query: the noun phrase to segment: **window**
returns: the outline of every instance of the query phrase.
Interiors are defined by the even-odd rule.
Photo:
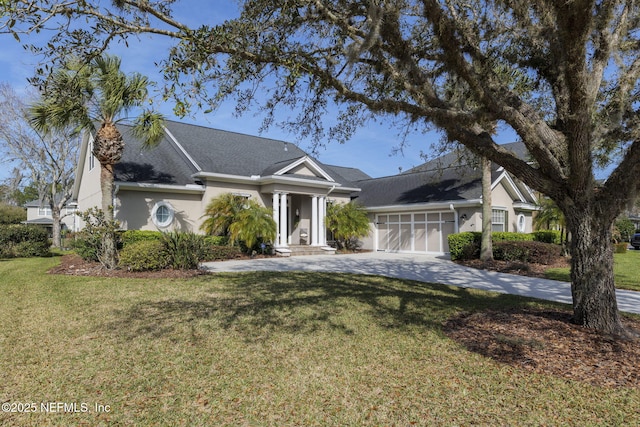
[[[517,218],[517,231],[521,233],[524,233],[526,228],[526,220],[524,215],[523,214],[519,214]]]
[[[174,216],[174,211],[171,205],[166,202],[162,201],[155,204],[151,214],[153,223],[160,228],[164,228],[169,226],[173,222]]]
[[[497,232],[501,232],[506,231],[506,211],[504,210],[492,209],[492,231]]]
[[[38,210],[38,216],[45,217],[50,217],[52,216],[52,212],[50,207],[40,207]]]
[[[94,145],[92,140],[89,145],[89,170],[92,170],[95,166],[95,157],[93,153],[93,151]]]

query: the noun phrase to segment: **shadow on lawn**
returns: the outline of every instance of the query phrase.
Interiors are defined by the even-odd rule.
[[[264,340],[279,333],[304,334],[329,329],[349,335],[354,333],[359,318],[383,328],[403,328],[414,326],[440,330],[444,322],[455,313],[510,306],[525,306],[530,304],[530,300],[506,294],[487,294],[463,288],[373,276],[324,273],[289,273],[256,272],[241,274],[216,275],[216,282],[223,282],[222,289],[214,288],[205,297],[183,298],[140,302],[128,309],[115,313],[116,320],[105,325],[109,331],[128,340],[148,335],[158,338],[180,334],[180,330],[199,328],[225,329],[239,334],[248,341]]]

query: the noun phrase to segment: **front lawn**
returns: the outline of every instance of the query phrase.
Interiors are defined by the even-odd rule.
[[[614,271],[616,288],[629,290],[640,291],[640,251],[628,250],[626,253],[614,254]],[[546,277],[550,279],[570,282],[570,272],[569,268],[552,268],[545,272]]]
[[[605,388],[512,367],[467,350],[444,335],[442,325],[455,314],[486,309],[502,310],[521,307],[554,309],[559,305],[469,289],[359,275],[311,273],[262,273],[228,274],[172,279],[123,279],[49,275],[44,272],[59,261],[55,258],[0,261],[0,373],[0,400],[7,409],[37,408],[36,413],[0,412],[0,425],[22,426],[121,425],[311,426],[418,425],[640,425],[640,390],[636,388]],[[48,407],[58,413],[42,413]]]

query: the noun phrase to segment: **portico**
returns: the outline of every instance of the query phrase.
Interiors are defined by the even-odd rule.
[[[301,194],[285,191],[273,191],[272,196],[273,219],[277,227],[277,236],[275,244],[276,248],[285,248],[292,244],[297,245],[326,246],[326,210],[327,196],[323,194]]]

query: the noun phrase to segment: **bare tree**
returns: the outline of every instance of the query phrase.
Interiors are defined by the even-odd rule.
[[[56,248],[61,246],[61,221],[67,214],[62,211],[71,199],[74,180],[74,175],[80,141],[69,133],[56,132],[45,134],[36,131],[30,124],[29,108],[25,101],[6,83],[1,83],[0,88],[0,150],[4,162],[18,162],[21,171],[35,188],[37,188],[41,205],[50,207],[53,221],[53,244]]]
[[[242,16],[221,24],[199,22],[191,27],[177,21],[171,13],[174,0],[119,0],[108,8],[96,0],[18,0],[4,5],[3,29],[16,35],[58,23],[58,29],[46,49],[57,54],[73,48],[94,55],[115,39],[137,33],[150,33],[173,37],[177,42],[161,65],[167,80],[166,97],[176,96],[178,109],[190,106],[210,106],[230,95],[236,95],[244,108],[251,103],[261,83],[267,95],[266,110],[281,104],[300,114],[289,121],[300,133],[344,140],[370,116],[392,117],[422,129],[434,125],[445,133],[449,141],[458,142],[498,164],[536,190],[552,198],[565,215],[571,236],[573,316],[577,323],[609,333],[625,334],[616,304],[610,226],[621,211],[634,200],[640,188],[640,117],[638,113],[640,64],[640,6],[633,0],[585,0],[563,1],[537,0],[409,0],[387,1],[355,0],[255,0],[242,2]],[[535,163],[529,164],[496,144],[489,123],[509,126],[525,144]],[[595,183],[594,164],[614,153],[621,159],[603,186]],[[330,100],[345,106],[339,125],[325,130],[319,120]],[[507,75],[511,69],[529,77],[533,84],[521,91]],[[449,91],[451,80],[465,86],[468,103],[462,104]],[[89,21],[92,31],[80,31],[74,23],[79,16]]]

